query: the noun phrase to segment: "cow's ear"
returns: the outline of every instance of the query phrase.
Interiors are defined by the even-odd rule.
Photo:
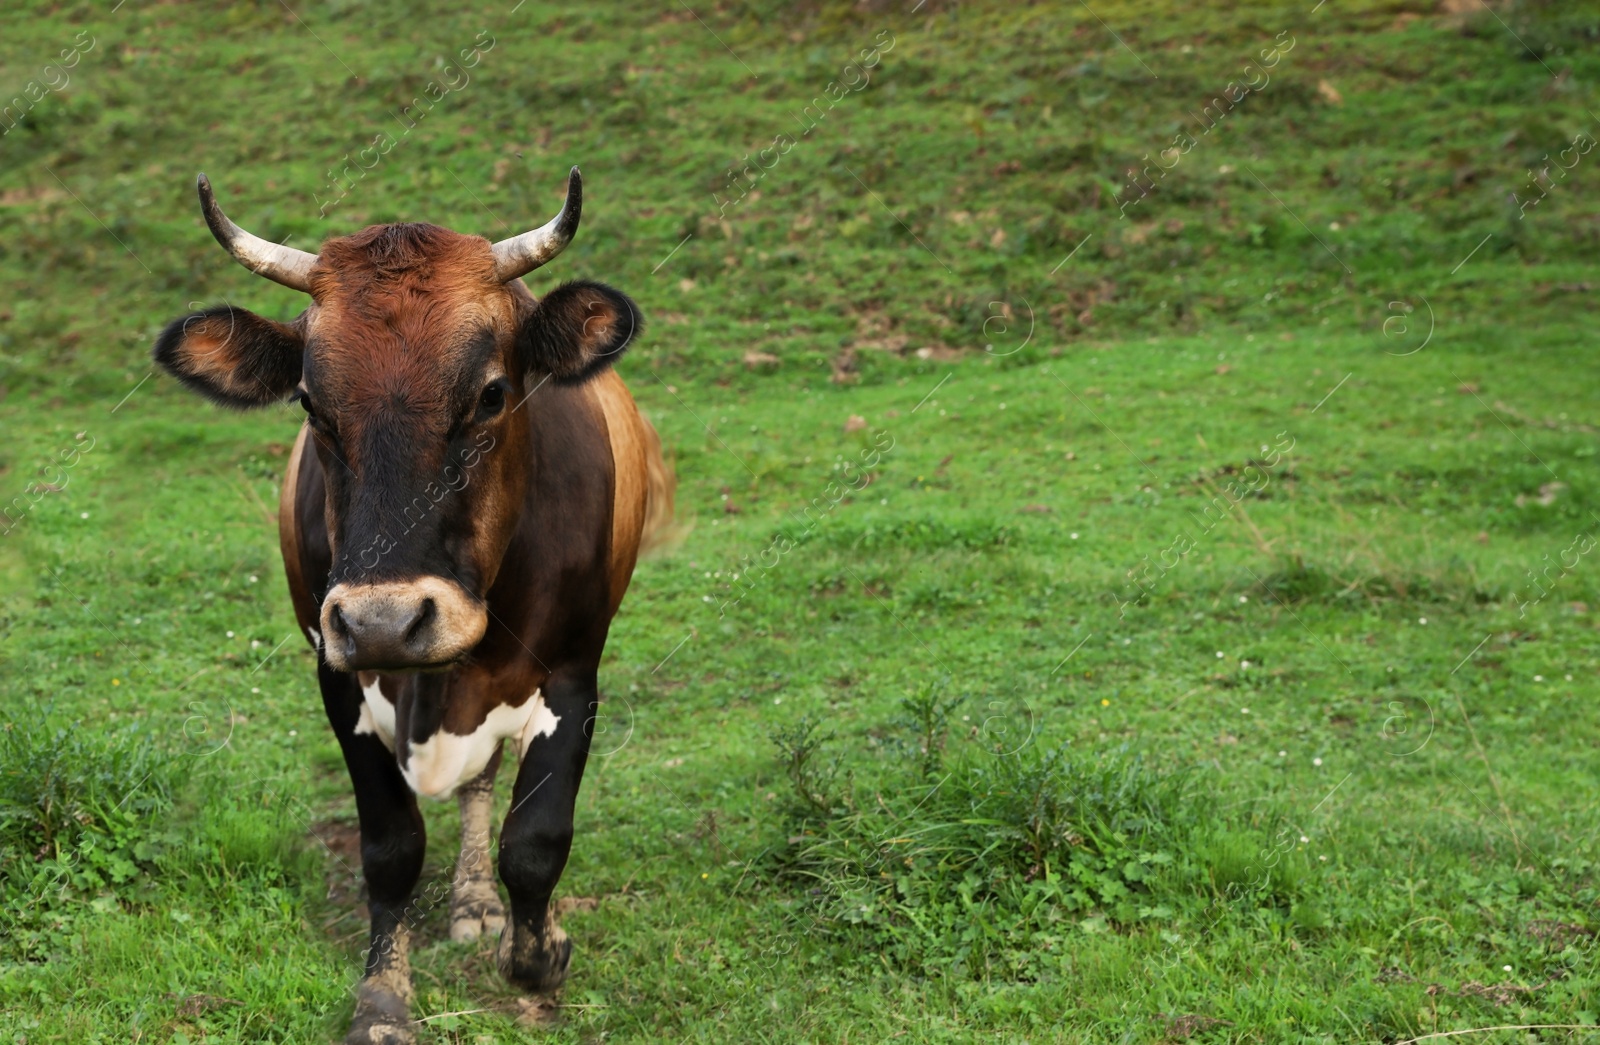
[[[576,280],[559,286],[544,297],[524,319],[519,334],[519,348],[526,370],[547,373],[560,384],[577,384],[587,380],[617,360],[642,329],[643,319],[637,305],[626,295],[602,283]]]
[[[154,362],[192,389],[221,406],[244,409],[282,401],[297,387],[302,375],[304,341],[297,328],[268,320],[251,312],[229,306],[221,306],[185,315],[169,324],[158,337],[153,350]]]

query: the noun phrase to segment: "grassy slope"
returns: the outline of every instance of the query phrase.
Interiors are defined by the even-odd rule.
[[[630,291],[655,322],[622,369],[676,454],[692,534],[678,554],[642,565],[604,669],[609,746],[590,771],[566,892],[604,898],[568,920],[579,947],[564,1037],[962,1040],[978,1034],[1155,1041],[1176,1013],[1217,1017],[1216,1039],[1350,1041],[1494,1024],[1593,1022],[1598,1009],[1589,939],[1595,913],[1595,847],[1594,574],[1587,559],[1523,618],[1508,599],[1596,522],[1585,253],[1595,238],[1586,159],[1522,222],[1505,201],[1539,159],[1591,125],[1592,17],[1537,8],[1506,13],[1536,61],[1490,18],[1453,28],[1420,3],[1348,4],[1185,14],[1154,3],[1095,4],[1138,60],[1080,6],[987,4],[851,15],[842,4],[702,9],[736,60],[682,6],[575,13],[532,1],[473,12],[274,5],[41,8],[0,43],[5,88],[24,83],[85,27],[97,46],[0,146],[0,484],[13,497],[81,430],[95,446],[1,545],[4,696],[13,726],[144,736],[168,756],[149,820],[117,818],[137,774],[108,768],[98,822],[143,872],[100,867],[105,884],[24,891],[33,916],[0,972],[0,1027],[40,1039],[320,1040],[342,1029],[361,936],[346,871],[305,843],[305,824],[353,815],[281,584],[270,518],[292,414],[222,415],[145,372],[153,332],[192,302],[222,299],[288,317],[298,300],[224,262],[194,213],[192,173],[207,169],[237,221],[304,246],[375,220],[420,219],[490,234],[548,217],[567,165],[581,162],[591,190],[583,235],[546,280],[595,275]],[[762,856],[793,831],[767,732],[806,713],[828,721],[863,787],[905,784],[890,752],[899,697],[934,677],[968,698],[967,716],[1094,753],[1130,743],[1158,766],[1188,768],[1211,829],[1251,860],[1287,836],[1302,880],[1293,905],[1194,904],[1123,920],[1070,911],[1045,967],[1019,979],[981,937],[956,964],[937,946],[908,968],[867,958]],[[437,941],[417,955],[420,1012],[492,1011],[434,1021],[435,1040],[507,1040],[509,996],[484,958]],[[1166,142],[1282,29],[1296,49],[1123,220],[1112,200],[1125,166]],[[840,506],[723,618],[728,581],[879,427],[897,440],[869,492]],[[886,27],[895,49],[718,224],[712,194]],[[495,48],[335,209],[317,218],[327,169],[375,136],[483,28]],[[1264,495],[1201,536],[1191,513],[1285,432],[1296,446]],[[1187,530],[1201,539],[1144,603],[1117,611],[1127,571]],[[428,880],[447,876],[452,816],[438,806]],[[1434,316],[1433,340],[1385,321],[1398,299]],[[1550,983],[1500,1002],[1463,985]],[[20,754],[6,764],[12,794],[43,772]],[[179,1011],[192,994],[242,1002]]]

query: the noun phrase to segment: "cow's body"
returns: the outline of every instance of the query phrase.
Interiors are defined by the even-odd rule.
[[[659,505],[665,478],[657,438],[637,410],[619,375],[609,370],[583,386],[547,385],[531,395],[539,408],[526,411],[530,447],[529,482],[515,533],[487,599],[488,629],[465,663],[441,676],[360,671],[355,674],[364,696],[353,731],[375,735],[394,751],[403,776],[418,796],[446,798],[482,771],[502,739],[512,739],[519,761],[537,737],[552,735],[559,727],[582,728],[585,722],[559,722],[540,692],[553,672],[596,669],[610,620],[622,601],[643,540],[653,477]],[[304,450],[310,431],[302,429],[290,457],[279,508],[280,543],[297,620],[314,649],[322,647],[321,614],[332,568],[321,462]],[[437,722],[413,708],[417,701],[442,698],[445,705]],[[427,733],[396,731],[396,722],[426,722]],[[412,509],[418,516],[434,508],[427,498]],[[402,531],[410,519],[402,514],[394,528]],[[464,467],[464,482],[474,480],[474,468]]]
[[[633,302],[601,283],[568,283],[535,300],[519,277],[556,255],[576,230],[583,194],[575,168],[561,215],[542,228],[496,244],[429,225],[376,225],[309,254],[252,237],[224,217],[201,176],[201,206],[217,240],[251,270],[311,295],[312,304],[290,325],[225,306],[172,322],[157,341],[155,359],[184,383],[220,404],[241,408],[297,399],[308,413],[286,471],[280,507],[280,539],[295,616],[316,651],[325,712],[343,752],[356,796],[372,940],[347,1043],[401,1045],[410,1041],[409,904],[425,857],[425,834],[416,796],[459,799],[464,836],[451,901],[451,937],[459,940],[502,929],[497,965],[519,987],[542,992],[562,983],[572,951],[549,906],[573,837],[573,813],[598,703],[597,672],[608,631],[642,548],[671,515],[672,483],[657,437],[610,366],[640,329]],[[492,787],[508,740],[518,765],[511,806],[501,831],[497,868],[511,900],[507,914],[488,860]]]

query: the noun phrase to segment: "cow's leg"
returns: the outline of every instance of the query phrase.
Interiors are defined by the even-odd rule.
[[[501,764],[503,748],[498,748],[482,773],[459,789],[458,800],[462,823],[462,845],[453,882],[450,910],[450,937],[456,941],[477,940],[482,934],[499,932],[505,926],[505,910],[500,897],[489,856],[490,828],[494,781]]]
[[[544,703],[556,717],[555,730],[534,735],[520,767],[509,814],[503,827],[499,851],[499,872],[509,891],[511,910],[496,958],[501,972],[511,983],[528,991],[552,991],[566,979],[572,945],[555,920],[550,900],[568,858],[573,834],[574,807],[588,752],[592,720],[598,700],[596,676],[591,672],[578,677],[551,676],[543,688]]]
[[[318,671],[326,713],[341,747],[353,785],[360,825],[363,874],[367,887],[370,916],[370,945],[364,976],[357,988],[357,1002],[346,1045],[414,1045],[410,1014],[412,991],[408,957],[407,905],[421,871],[425,848],[425,829],[414,795],[401,775],[393,753],[372,733],[355,734],[363,696],[354,675],[335,671],[322,662]]]

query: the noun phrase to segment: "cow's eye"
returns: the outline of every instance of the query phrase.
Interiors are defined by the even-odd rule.
[[[312,406],[309,396],[306,392],[297,390],[291,398],[299,402],[308,418],[313,421],[317,420],[317,416]]]
[[[492,417],[500,413],[505,407],[506,382],[500,378],[486,386],[481,394],[479,416],[480,420]]]

